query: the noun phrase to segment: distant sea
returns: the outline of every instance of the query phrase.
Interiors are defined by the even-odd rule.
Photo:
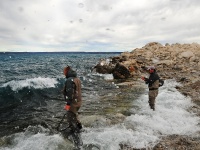
[[[119,88],[116,81],[113,78],[111,74],[99,74],[93,71],[93,67],[98,63],[100,59],[108,59],[114,56],[118,56],[120,52],[102,53],[96,53],[52,52],[54,53],[40,52],[33,53],[25,52],[20,52],[16,53],[10,52],[0,53],[0,146],[0,150],[62,150],[66,149],[66,144],[60,134],[53,133],[47,128],[56,126],[57,122],[65,112],[63,108],[65,104],[61,91],[63,87],[65,80],[63,73],[63,68],[67,65],[71,66],[76,71],[82,83],[82,87],[83,105],[80,110],[81,116],[101,117],[89,126],[85,127],[86,132],[82,133],[83,144],[92,144],[100,146],[102,150],[116,150],[120,149],[120,145],[126,145],[136,148],[144,148],[153,147],[159,140],[161,136],[165,136],[173,134],[194,135],[199,129],[199,119],[195,115],[188,112],[187,109],[193,105],[190,99],[185,97],[174,88],[178,83],[172,80],[167,80],[164,86],[159,90],[159,94],[156,105],[156,111],[154,112],[149,109],[148,102],[148,98],[146,85],[141,81],[139,86]],[[108,115],[116,116],[118,114],[122,114],[126,117],[125,121],[113,124],[109,124]]]
[[[100,59],[108,59],[112,56],[119,55],[119,53],[103,53],[99,52],[95,53],[79,52],[81,53],[69,52],[57,52],[49,53],[41,52],[37,53],[17,52],[15,53],[11,52],[6,53],[0,53],[0,69],[1,67],[0,76],[0,114],[1,124],[6,125],[10,122],[15,122],[19,120],[28,121],[26,120],[33,119],[33,115],[37,116],[45,112],[48,102],[52,100],[62,101],[63,99],[61,92],[65,79],[63,72],[63,68],[68,65],[77,71],[78,76],[81,78],[83,86],[83,91],[85,93],[84,89],[92,88],[90,81],[97,83],[96,81],[98,77],[92,75],[92,68],[98,63]],[[0,130],[5,131],[3,127]],[[87,97],[88,95],[83,93]]]

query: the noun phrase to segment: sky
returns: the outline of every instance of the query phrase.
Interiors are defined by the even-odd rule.
[[[0,52],[15,51],[36,52],[69,51],[81,51],[94,52],[98,51],[107,52],[116,52],[131,51],[136,48],[140,48],[150,42],[158,42],[164,45],[167,43],[171,44],[178,43],[200,43],[200,1],[198,0],[0,0]]]

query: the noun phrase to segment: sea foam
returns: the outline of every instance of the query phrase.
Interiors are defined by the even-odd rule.
[[[2,85],[1,87],[5,87],[10,86],[13,91],[17,91],[22,89],[25,88],[32,88],[39,89],[48,88],[55,87],[56,83],[57,85],[58,83],[57,79],[51,78],[45,78],[40,77],[36,78],[32,78],[24,80],[21,80],[17,81],[13,80]]]
[[[175,134],[182,135],[195,136],[198,131],[200,131],[199,123],[200,121],[198,117],[187,109],[191,108],[194,105],[189,97],[185,97],[174,88],[179,84],[173,80],[167,80],[164,86],[160,88],[158,96],[156,100],[156,111],[152,111],[148,105],[148,90],[136,100],[133,99],[132,115],[128,116],[123,123],[117,124],[112,126],[93,128],[85,128],[86,131],[82,133],[82,137],[84,145],[95,145],[102,150],[115,150],[120,149],[120,145],[126,149],[131,147],[138,148],[147,148],[151,149],[154,145],[158,143],[161,137],[170,135]],[[60,149],[56,146],[63,145],[61,146],[67,145],[59,135],[50,135],[45,133],[29,134],[25,132],[16,134],[13,140],[15,144],[10,147],[4,148],[0,150],[14,150],[39,149],[37,150],[47,149],[51,150]]]
[[[152,148],[155,144],[159,142],[160,137],[174,134],[194,136],[200,129],[198,124],[200,121],[198,117],[194,114],[187,110],[194,105],[189,97],[184,96],[176,90],[175,86],[180,85],[173,80],[167,80],[164,86],[159,90],[159,94],[156,100],[156,111],[151,110],[148,105],[148,91],[135,101],[133,103],[132,115],[126,118],[124,122],[120,124],[111,127],[95,129],[87,129],[88,132],[83,134],[83,139],[85,144],[91,144],[101,145],[101,149],[115,150],[120,148],[119,145],[128,145],[135,148]]]
[[[16,133],[13,137],[12,135],[8,137],[4,137],[4,141],[11,141],[12,145],[8,145],[5,147],[1,147],[0,150],[48,150],[68,149],[72,149],[72,145],[69,141],[65,141],[59,134],[49,135],[49,131],[40,126],[37,126],[33,127],[29,126],[25,131],[26,132]]]

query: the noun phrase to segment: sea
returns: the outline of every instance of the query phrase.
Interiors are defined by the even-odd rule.
[[[189,109],[195,105],[191,100],[190,97],[186,97],[176,90],[176,86],[183,86],[172,79],[166,80],[163,86],[159,89],[159,93],[156,102],[156,111],[152,111],[148,105],[148,90],[146,85],[139,79],[134,80],[135,85],[129,86],[120,86],[121,81],[113,79],[112,74],[100,74],[95,71],[94,66],[101,60],[110,61],[111,57],[121,55],[117,52],[104,53],[104,52],[95,53],[77,52],[5,52],[0,54],[0,146],[0,150],[68,150],[72,149],[72,145],[68,140],[64,139],[60,133],[54,130],[62,118],[65,113],[64,107],[65,102],[61,91],[64,85],[65,77],[63,74],[63,68],[68,65],[72,67],[77,73],[82,85],[82,93],[83,103],[79,113],[79,117],[83,125],[84,130],[81,134],[83,142],[83,149],[88,150],[108,150],[139,149],[151,149],[160,141],[162,137],[175,134],[180,135],[196,136],[200,130],[200,120],[198,116]]]

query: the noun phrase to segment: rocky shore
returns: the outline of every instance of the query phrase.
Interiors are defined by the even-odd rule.
[[[195,113],[200,117],[200,63],[200,45],[196,43],[188,44],[168,44],[162,45],[156,42],[146,44],[143,48],[137,48],[130,52],[126,52],[122,53],[118,56],[110,58],[110,60],[102,60],[94,67],[96,72],[103,73],[112,73],[114,78],[121,81],[126,85],[130,85],[130,81],[138,80],[142,73],[142,66],[155,66],[158,73],[162,79],[174,79],[182,85],[176,87],[184,96],[189,96],[196,105],[189,110],[187,110]],[[195,150],[200,149],[200,136],[196,138],[176,135],[172,135],[164,138],[152,149],[159,150],[164,150],[173,149],[180,150],[185,149],[190,150]]]

